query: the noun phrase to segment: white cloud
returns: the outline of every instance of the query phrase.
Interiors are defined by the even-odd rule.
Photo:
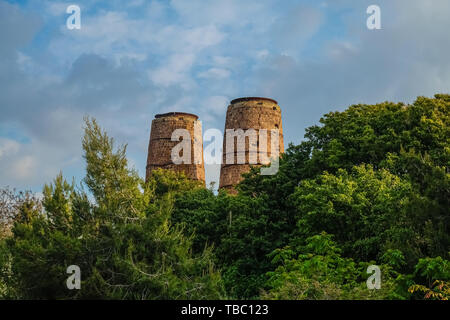
[[[229,98],[228,98],[224,96],[211,96],[207,98],[206,98],[204,102],[203,103],[203,114],[207,113],[211,114],[211,113],[215,116],[223,116],[226,111],[227,105],[228,107]]]
[[[12,155],[18,152],[20,148],[20,144],[14,140],[3,138],[0,137],[0,159],[3,157],[7,157]]]
[[[201,71],[198,75],[199,78],[214,79],[221,79],[228,78],[230,75],[231,74],[229,70],[221,68],[211,68],[206,71],[202,72]]]
[[[382,12],[382,30],[371,31],[366,28],[365,21],[346,14],[345,25],[348,34],[340,39],[330,38],[325,41],[316,55],[311,59],[296,59],[296,54],[274,55],[255,70],[257,89],[265,95],[277,99],[283,111],[283,127],[286,140],[298,143],[304,134],[297,129],[316,124],[322,114],[334,110],[341,110],[352,104],[361,103],[375,103],[388,100],[410,103],[419,95],[430,96],[439,92],[448,92],[450,87],[450,61],[448,57],[450,42],[441,40],[448,38],[450,7],[450,2],[437,0],[431,6],[428,2],[418,1],[379,1]],[[348,7],[352,8],[349,12],[358,17],[365,12],[364,2],[355,5],[353,1],[329,2],[330,10],[344,11]]]
[[[145,0],[130,0],[132,1],[128,1],[127,6],[132,7],[137,7],[142,6],[145,2]]]
[[[231,65],[232,61],[232,58],[230,57],[224,56],[220,56],[218,55],[213,57],[213,63],[216,65],[223,66],[227,66]]]
[[[47,10],[47,12],[54,16],[57,16],[66,14],[66,10],[67,8],[70,4],[69,3],[57,2],[52,1],[50,2],[46,2]]]
[[[41,190],[43,184],[51,182],[61,169],[68,179],[77,172],[72,169],[81,166],[81,152],[80,139],[81,135],[77,135],[72,138],[77,141],[74,148],[72,140],[65,145],[59,144],[54,145],[45,143],[42,140],[36,139],[26,143],[14,146],[14,152],[9,152],[0,157],[0,187],[8,185],[21,189],[27,189],[32,188],[36,191]]]
[[[325,49],[328,56],[332,59],[337,59],[337,60],[345,58],[358,53],[359,49],[353,44],[347,41],[336,41],[328,44]]]
[[[155,84],[160,85],[167,86],[175,84],[180,84],[185,85],[190,81],[188,73],[193,65],[195,59],[195,55],[190,53],[185,54],[175,54],[169,57],[167,63],[160,67],[155,70],[150,70],[149,75],[151,79]]]
[[[62,169],[67,176],[75,175],[80,180],[83,168],[81,154],[82,117],[86,114],[92,115],[120,142],[129,142],[129,150],[139,169],[144,169],[151,120],[156,112],[183,111],[198,114],[206,127],[222,128],[229,99],[242,96],[263,95],[277,99],[282,107],[286,141],[300,141],[304,127],[316,123],[322,114],[358,102],[370,103],[387,100],[408,100],[420,94],[426,95],[450,89],[450,73],[448,31],[450,27],[450,2],[446,0],[422,1],[378,1],[382,11],[382,29],[380,33],[368,31],[365,25],[366,2],[343,0],[326,1],[327,7],[317,4],[298,6],[273,0],[243,1],[237,0],[221,1],[181,0],[144,2],[137,0],[127,3],[141,7],[126,8],[119,0],[104,2],[79,0],[82,11],[82,30],[68,30],[65,26],[65,4],[61,1],[28,2],[26,11],[0,0],[0,40],[0,124],[1,128],[10,124],[31,142],[20,144],[7,137],[0,141],[0,182],[20,187],[35,187],[49,181]],[[41,25],[37,13],[46,25],[39,37],[32,42]]]
[[[261,50],[256,53],[256,57],[259,59],[264,59],[268,57],[269,55],[269,51],[266,49],[262,49],[264,50]]]
[[[187,27],[176,24],[169,24],[165,21],[154,20],[146,17],[134,18],[129,17],[127,12],[107,11],[94,16],[87,16],[83,18],[80,30],[75,31],[67,29],[64,25],[60,26],[61,35],[53,40],[50,45],[50,49],[53,54],[68,61],[72,60],[84,53],[93,53],[108,57],[120,54],[125,56],[138,58],[151,55],[161,55],[165,56],[180,52],[197,53],[206,48],[219,44],[224,38],[225,34],[219,31],[215,25],[208,25],[192,27]]]
[[[197,0],[172,0],[171,5],[183,19],[191,24],[198,25],[203,25],[213,23],[219,25],[225,25],[239,28],[249,24],[255,27],[263,27],[264,21],[267,24],[272,14],[270,7],[274,1],[258,0],[260,1],[220,0],[211,0],[207,1]]]
[[[176,101],[169,103],[159,111],[160,113],[173,112],[177,112],[181,111],[186,112],[190,112],[195,113],[194,110],[190,110],[187,106],[188,106],[193,103],[193,101],[192,97],[188,96],[183,96],[176,100]]]
[[[285,54],[295,57],[299,56],[309,40],[317,33],[324,22],[324,12],[315,8],[303,5],[297,5],[282,16],[279,16],[271,28],[271,37],[275,42],[279,51]]]
[[[207,47],[219,44],[224,38],[224,34],[217,29],[214,25],[207,25],[207,26],[195,28],[186,31],[183,37],[185,43],[188,50],[198,51]]]
[[[28,180],[33,177],[31,176],[33,175],[37,165],[36,160],[33,156],[28,155],[14,162],[12,166],[12,172],[17,179],[20,180]]]

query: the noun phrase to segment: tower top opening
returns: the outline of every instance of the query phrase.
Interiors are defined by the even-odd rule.
[[[276,104],[278,104],[279,103],[275,100],[270,98],[260,97],[241,97],[243,98],[238,98],[231,101],[231,104],[234,104],[240,102],[247,101],[260,100],[264,100],[272,102]]]
[[[161,114],[156,114],[155,117],[156,118],[171,117],[180,116],[184,116],[195,117],[193,118],[198,119],[198,116],[194,114],[182,112],[171,112],[167,113]]]

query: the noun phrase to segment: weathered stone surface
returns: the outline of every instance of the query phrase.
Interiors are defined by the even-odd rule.
[[[148,152],[146,172],[146,180],[150,177],[152,171],[158,168],[168,169],[180,172],[184,172],[188,178],[205,182],[205,173],[203,159],[203,148],[201,127],[197,121],[198,117],[196,115],[178,112],[173,112],[165,114],[157,115],[152,122]],[[179,141],[171,141],[172,133],[177,129],[185,129],[189,132],[191,140],[191,159],[190,164],[174,164],[171,157],[173,147],[180,143]],[[200,163],[195,163],[194,152],[197,152],[197,159],[200,159]],[[193,130],[197,122],[198,130]],[[184,155],[180,152],[180,156]]]
[[[278,129],[279,134],[278,138],[280,154],[284,152],[283,133],[282,129],[281,110],[276,101],[265,98],[246,98],[236,99],[232,101],[227,110],[224,134],[223,153],[223,159],[221,169],[219,188],[228,190],[233,193],[235,192],[234,188],[242,179],[242,173],[250,171],[250,156],[253,156],[252,160],[256,159],[256,165],[265,163],[262,159],[269,158],[273,155],[271,148],[271,129]],[[243,151],[238,152],[237,147],[237,139],[234,137],[234,150],[227,150],[227,138],[226,129],[244,129],[242,130],[254,129],[256,133],[256,138],[251,149],[249,138],[245,138],[245,147]],[[266,150],[261,148],[264,144],[259,139],[259,132],[262,128],[267,130],[267,137]],[[243,155],[246,161],[242,164],[237,164],[238,155]],[[228,159],[234,158],[231,164],[227,161],[227,155],[231,156]]]

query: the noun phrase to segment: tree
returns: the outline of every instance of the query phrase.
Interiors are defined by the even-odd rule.
[[[270,254],[275,270],[267,273],[267,290],[262,292],[262,298],[271,299],[295,300],[314,299],[326,300],[333,299],[388,299],[395,285],[386,266],[382,266],[383,272],[382,285],[380,290],[367,290],[366,285],[365,272],[369,263],[356,263],[352,258],[345,258],[340,255],[342,251],[332,239],[331,234],[323,233],[307,238],[303,247],[295,249],[288,246],[276,250]]]
[[[252,170],[238,187],[242,195],[253,197],[264,197],[268,208],[285,216],[291,220],[298,218],[299,209],[323,212],[308,218],[312,222],[313,217],[318,217],[323,225],[322,230],[332,233],[331,217],[325,214],[327,201],[331,201],[334,218],[336,212],[341,212],[341,218],[335,221],[340,223],[352,219],[345,214],[345,201],[351,201],[362,208],[353,207],[349,214],[355,210],[370,210],[372,218],[376,216],[374,210],[385,212],[395,212],[388,207],[390,202],[396,209],[400,206],[407,228],[391,229],[392,239],[398,243],[405,242],[405,247],[401,249],[408,261],[408,267],[410,272],[414,263],[411,259],[427,256],[447,256],[450,243],[449,219],[450,177],[448,170],[450,163],[450,95],[438,94],[433,98],[420,97],[411,105],[387,102],[375,105],[355,105],[342,112],[330,112],[320,119],[321,124],[306,129],[305,140],[296,146],[291,145],[281,159],[279,172],[272,176],[261,176],[256,169]],[[384,188],[378,192],[369,184],[366,192],[363,180],[349,182],[342,172],[348,172],[351,176],[354,168],[370,164],[374,175],[379,177],[372,181],[379,179]],[[338,243],[360,237],[357,244],[370,240],[362,236],[362,232],[357,237],[351,229],[340,229],[341,236],[335,237]],[[373,196],[385,193],[388,197],[385,205],[382,198],[373,198],[378,204],[378,208],[372,206],[371,199],[364,199],[369,191]],[[375,252],[381,243],[374,241],[371,251],[363,254],[374,259]],[[402,202],[397,203],[389,196],[395,196],[403,188]],[[361,251],[357,250],[354,258],[363,258]],[[316,199],[322,206],[322,210],[314,206]],[[416,242],[409,251],[407,243]],[[318,191],[315,195],[307,195],[308,191]],[[334,191],[342,195],[341,199],[333,195]],[[350,254],[349,248],[344,247],[345,254]],[[367,229],[369,237],[375,231]],[[353,190],[353,183],[357,184],[357,190]],[[305,190],[301,196],[299,189]],[[390,180],[394,185],[391,191]],[[366,248],[370,248],[371,244],[367,243]],[[346,240],[344,234],[350,237]],[[299,196],[306,197],[299,200]],[[319,228],[313,232],[320,232]]]
[[[244,196],[233,196],[221,191],[217,197],[207,190],[179,194],[176,201],[174,215],[176,222],[188,226],[188,233],[195,232],[194,242],[198,251],[210,244],[214,246],[215,260],[222,271],[225,286],[229,295],[233,297],[248,298],[257,296],[260,288],[265,282],[264,275],[270,268],[270,259],[265,256],[278,247],[284,242],[279,240],[289,234],[277,233],[276,230],[282,230],[281,226],[284,222],[267,209],[263,199],[255,199]]]
[[[326,171],[332,175],[340,169],[350,170],[355,166],[372,163],[373,169],[386,168],[396,175],[404,175],[415,184],[419,191],[433,201],[437,200],[441,211],[435,214],[443,216],[442,208],[447,209],[450,196],[448,167],[450,163],[450,115],[450,95],[438,94],[433,98],[418,97],[412,105],[397,104],[388,102],[375,105],[354,105],[342,112],[330,112],[320,119],[321,126],[315,125],[306,129],[305,140],[296,146],[290,145],[280,160],[279,172],[272,176],[261,176],[255,168],[238,187],[243,194],[255,196],[263,193],[267,195],[269,204],[288,211],[293,208],[283,202],[294,190],[300,181],[313,178]],[[438,184],[434,183],[436,176],[440,176]]]
[[[113,142],[94,120],[87,119],[83,145],[87,173],[83,184],[68,183],[61,174],[44,191],[43,208],[30,204],[19,206],[14,212],[12,235],[0,242],[0,296],[30,298],[115,298],[138,299],[244,298],[301,299],[415,299],[447,297],[449,245],[450,151],[449,95],[440,94],[432,98],[419,97],[412,105],[387,102],[375,105],[355,105],[342,112],[332,112],[323,116],[319,125],[308,128],[304,140],[297,146],[291,145],[282,156],[278,173],[272,176],[261,176],[258,168],[253,168],[239,185],[237,196],[221,192],[217,195],[181,174],[162,170],[154,171],[147,184],[127,166],[126,145],[115,149]],[[70,291],[65,287],[66,267],[73,264],[80,266],[82,273],[82,289]],[[368,291],[366,268],[372,264],[380,266],[382,273],[382,289]]]
[[[4,276],[3,281],[16,289],[19,298],[75,299],[82,298],[125,299],[203,299],[223,297],[224,293],[220,273],[215,269],[210,247],[197,254],[192,254],[192,238],[186,236],[181,228],[170,223],[174,195],[177,191],[176,186],[193,187],[186,177],[160,171],[155,173],[146,185],[133,170],[128,169],[124,145],[115,151],[113,141],[100,128],[94,120],[86,119],[86,125],[83,146],[87,167],[85,182],[94,200],[89,200],[89,194],[66,181],[60,173],[51,185],[44,186],[43,209],[28,217],[25,210],[20,211],[21,218],[14,224],[13,235],[6,243],[11,259],[12,278]],[[78,265],[81,270],[81,290],[70,290],[65,286],[66,270],[69,265]]]
[[[325,231],[334,236],[334,240],[342,250],[342,256],[357,261],[386,261],[386,266],[404,282],[396,297],[403,297],[414,276],[410,275],[403,277],[402,273],[412,273],[418,259],[428,256],[446,256],[450,242],[449,221],[450,177],[448,173],[450,132],[449,114],[450,96],[441,94],[431,98],[420,97],[411,105],[387,102],[375,105],[355,105],[342,112],[330,112],[320,119],[321,124],[307,128],[305,138],[298,146],[291,145],[282,156],[278,173],[272,176],[261,176],[258,168],[252,169],[237,187],[239,194],[231,198],[219,193],[217,197],[207,191],[198,191],[180,196],[175,204],[176,221],[187,224],[190,232],[195,231],[194,243],[198,249],[209,243],[214,243],[217,263],[221,266],[228,293],[233,297],[246,298],[256,296],[265,283],[264,276],[272,267],[268,256],[273,250],[287,246],[295,248],[304,246],[306,239]]]
[[[384,169],[375,171],[371,165],[361,165],[353,168],[350,173],[342,169],[338,170],[336,175],[325,173],[314,179],[303,180],[289,199],[296,205],[298,212],[298,238],[304,238],[324,231],[334,235],[337,242],[342,246],[344,255],[363,261],[376,260],[388,249],[399,249],[410,263],[423,255],[421,244],[424,226],[416,224],[418,220],[414,213],[416,199],[411,184],[407,181],[403,180]]]
[[[425,286],[421,285],[414,285],[409,288],[409,293],[413,294],[417,292],[423,292],[424,294],[424,299],[449,300],[450,296],[450,283],[444,281],[436,280],[433,284],[432,288],[429,288]]]
[[[20,211],[24,211],[30,214],[34,211],[41,209],[41,203],[36,195],[29,191],[21,192],[23,191],[18,192],[15,190],[7,187],[0,189],[0,240],[5,238],[11,235],[11,230],[12,226],[17,219]]]

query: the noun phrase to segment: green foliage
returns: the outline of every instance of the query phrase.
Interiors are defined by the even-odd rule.
[[[257,295],[260,287],[264,284],[264,273],[269,270],[270,262],[266,255],[281,245],[280,238],[286,237],[288,234],[278,234],[273,231],[285,229],[279,226],[283,222],[274,214],[267,210],[263,199],[254,199],[244,196],[231,196],[222,191],[218,196],[214,196],[209,190],[204,190],[181,195],[177,198],[174,216],[177,222],[189,226],[189,232],[195,231],[195,250],[200,250],[207,244],[213,244],[215,249],[216,262],[221,267],[226,288],[228,293],[235,297],[244,297],[249,298]]]
[[[114,152],[114,140],[108,137],[106,133],[101,130],[96,121],[85,118],[86,126],[82,144],[86,161],[86,176],[84,181],[94,197],[96,201],[98,211],[102,214],[113,218],[126,220],[136,218],[142,215],[148,198],[146,193],[143,194],[140,189],[142,181],[134,170],[130,170],[127,165],[126,152],[126,145],[120,147]]]
[[[173,226],[170,221],[174,195],[181,189],[191,185],[187,178],[170,173],[157,172],[148,183],[144,184],[134,171],[128,169],[124,146],[115,151],[113,143],[95,122],[87,119],[83,147],[87,164],[87,174],[85,182],[93,196],[93,202],[84,191],[65,181],[61,174],[57,176],[53,183],[44,187],[43,210],[30,214],[23,208],[13,229],[13,234],[0,249],[3,269],[0,274],[4,287],[13,288],[17,298],[38,299],[201,299],[222,298],[224,294],[220,273],[214,268],[211,248],[207,247],[196,255],[192,253],[192,241],[179,226]],[[66,286],[66,268],[71,265],[78,265],[81,270],[81,290],[69,290]],[[0,286],[0,290],[6,297],[13,294]]]
[[[178,195],[175,206],[173,217],[174,221],[187,226],[188,233],[195,232],[194,249],[201,250],[206,244],[212,244],[215,249],[216,262],[222,270],[224,281],[228,294],[234,297],[254,298],[259,294],[260,288],[264,286],[265,278],[264,274],[272,269],[270,259],[267,255],[276,249],[286,244],[295,229],[295,218],[287,215],[283,212],[278,210],[270,210],[265,197],[250,197],[242,194],[234,196],[221,191],[216,197],[210,190],[199,190]]]
[[[40,200],[35,195],[28,191],[24,192],[18,192],[15,190],[7,187],[0,189],[0,240],[11,236],[11,230],[15,221],[29,221],[38,211],[42,209]]]
[[[430,286],[435,280],[442,280],[446,281],[450,280],[450,261],[443,259],[440,256],[433,258],[428,257],[420,259],[415,267],[414,273],[417,278],[421,278],[426,281],[427,281]]]
[[[407,181],[403,180],[384,169],[375,171],[371,165],[361,165],[354,167],[350,173],[345,170],[341,169],[334,175],[326,172],[314,179],[303,180],[292,195],[290,199],[297,208],[299,218],[297,223],[300,237],[305,237],[324,231],[334,235],[336,240],[342,247],[345,255],[353,257],[363,261],[374,260],[381,257],[382,252],[388,249],[398,249],[408,254],[411,261],[421,255],[420,244],[413,241],[421,236],[417,229],[423,227],[412,224],[413,207],[411,203],[414,199],[411,184]]]
[[[417,292],[423,292],[424,294],[423,298],[425,299],[442,300],[449,300],[450,296],[450,282],[440,281],[441,280],[437,280],[433,283],[433,287],[431,288],[426,287],[422,285],[414,285],[409,288],[409,293],[413,294]]]
[[[408,291],[415,299],[427,299],[448,300],[450,297],[450,261],[444,259],[438,256],[434,258],[426,257],[419,260],[415,267],[414,274],[414,278],[417,283],[409,286]],[[422,295],[418,295],[421,291]]]
[[[217,263],[222,267],[227,290],[232,297],[245,298],[254,297],[265,286],[263,276],[273,268],[267,255],[276,249],[288,246],[295,250],[305,245],[307,239],[325,231],[333,236],[344,257],[363,263],[373,260],[383,262],[392,279],[390,298],[407,298],[407,288],[416,281],[413,268],[420,258],[441,256],[447,258],[450,245],[449,219],[450,179],[448,168],[450,161],[450,126],[449,119],[450,96],[442,94],[431,98],[420,97],[410,106],[387,102],[375,105],[355,105],[342,112],[330,112],[320,120],[321,125],[308,128],[304,140],[297,146],[291,145],[281,157],[279,172],[272,176],[260,176],[258,167],[252,170],[238,187],[239,193],[236,197],[227,197],[220,194],[216,197],[207,192],[196,192],[176,202],[175,210],[178,222],[185,222],[195,233],[196,248],[201,248],[207,243],[214,243]]]
[[[381,257],[381,261],[386,264],[390,266],[394,269],[397,270],[401,270],[404,265],[406,264],[405,259],[403,254],[400,250],[396,249],[388,249]]]
[[[14,290],[15,286],[12,285],[14,281],[12,277],[11,266],[11,257],[6,246],[5,240],[0,240],[0,299],[10,299],[15,298]]]
[[[275,250],[271,255],[273,264],[277,266],[275,270],[267,273],[268,279],[267,284],[270,289],[262,293],[262,297],[269,299],[319,299],[324,300],[333,299],[376,299],[389,298],[389,294],[393,287],[393,283],[389,276],[388,268],[383,268],[383,284],[381,290],[368,290],[365,283],[364,273],[367,267],[364,263],[358,264],[349,258],[342,258],[341,249],[337,247],[331,236],[325,233],[306,238],[306,245],[296,250],[289,247]]]
[[[261,177],[258,168],[253,168],[238,187],[238,195],[216,194],[182,175],[163,170],[155,171],[146,184],[127,164],[125,145],[114,149],[114,141],[101,130],[95,121],[87,119],[83,147],[87,166],[84,184],[88,189],[66,182],[60,174],[52,184],[44,187],[43,209],[35,200],[24,201],[3,211],[12,213],[9,223],[14,228],[0,240],[0,298],[86,298],[149,299],[242,298],[295,299],[448,299],[450,231],[449,226],[450,172],[450,95],[440,94],[432,98],[419,97],[412,105],[386,102],[375,105],[355,105],[342,112],[330,112],[320,119],[320,124],[306,129],[305,140],[298,145],[291,145],[281,157],[278,174]],[[65,285],[67,266],[77,264],[82,269],[82,290],[68,290]],[[367,266],[373,264],[381,267],[381,290],[367,290]]]
[[[442,248],[449,248],[448,215],[447,209],[449,207],[450,189],[448,167],[450,163],[450,121],[449,110],[450,106],[449,95],[440,94],[433,99],[420,97],[411,105],[395,104],[387,102],[375,105],[353,105],[343,112],[330,112],[320,119],[322,126],[312,126],[306,130],[305,140],[297,146],[291,145],[281,159],[279,172],[273,176],[260,176],[255,169],[239,187],[244,194],[255,196],[267,194],[269,205],[288,212],[294,208],[285,201],[295,190],[299,182],[305,179],[311,179],[326,172],[334,175],[340,168],[350,172],[354,166],[371,163],[375,170],[386,168],[393,174],[411,181],[419,194],[426,196],[428,200],[430,222],[434,228],[445,230],[441,234]]]

